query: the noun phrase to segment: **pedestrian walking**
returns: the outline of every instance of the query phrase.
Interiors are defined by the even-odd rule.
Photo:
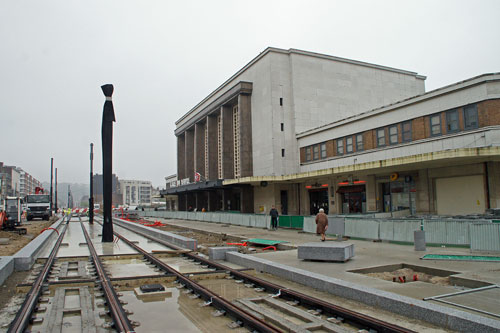
[[[270,214],[271,218],[271,229],[273,230],[277,230],[278,222],[278,218],[279,214],[274,205],[272,205],[272,207],[269,214]]]
[[[321,235],[321,241],[325,241],[325,235],[326,231],[328,228],[328,220],[327,216],[324,212],[324,208],[321,208],[316,216],[315,221],[317,225],[317,228],[316,233]]]

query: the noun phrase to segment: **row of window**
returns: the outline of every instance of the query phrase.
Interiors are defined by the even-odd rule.
[[[383,147],[389,145],[393,145],[412,141],[412,119],[401,123],[390,125],[386,127],[376,129],[376,147]],[[360,133],[342,138],[336,139],[336,154],[337,156],[365,150],[363,136],[364,134]],[[468,130],[478,128],[478,117],[477,104],[472,104],[467,106],[463,107],[463,129]],[[305,161],[307,162],[327,158],[326,142],[321,143],[305,147]],[[460,131],[460,118],[459,109],[453,109],[445,112],[446,129],[446,133],[454,133]],[[442,113],[438,113],[433,115],[429,116],[430,136],[438,136],[442,134]],[[401,143],[399,136],[401,130]]]

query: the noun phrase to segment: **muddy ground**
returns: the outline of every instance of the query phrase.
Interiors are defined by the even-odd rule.
[[[28,222],[23,222],[19,228],[27,228],[27,235],[20,235],[16,232],[4,231],[0,231],[0,238],[9,239],[8,244],[4,245],[0,245],[1,252],[0,256],[11,256],[17,252],[32,240],[37,237],[44,228],[49,227],[58,219],[54,218],[49,221],[36,220]]]

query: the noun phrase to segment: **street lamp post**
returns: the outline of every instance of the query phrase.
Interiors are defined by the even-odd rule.
[[[90,146],[90,186],[89,207],[89,223],[93,225],[94,213],[94,208],[93,187],[93,143],[91,143]]]

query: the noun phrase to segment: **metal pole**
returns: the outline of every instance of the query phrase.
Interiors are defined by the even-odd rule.
[[[53,158],[51,158],[51,167],[50,184],[50,207],[49,216],[52,216],[53,206]]]
[[[55,168],[55,211],[57,214],[58,208],[57,193],[58,193],[57,184],[57,168]]]
[[[89,207],[89,223],[93,225],[94,213],[94,208],[93,187],[93,143],[91,143],[90,146],[90,186]]]
[[[70,205],[70,185],[68,185],[68,206],[66,207],[71,208],[72,208]]]

